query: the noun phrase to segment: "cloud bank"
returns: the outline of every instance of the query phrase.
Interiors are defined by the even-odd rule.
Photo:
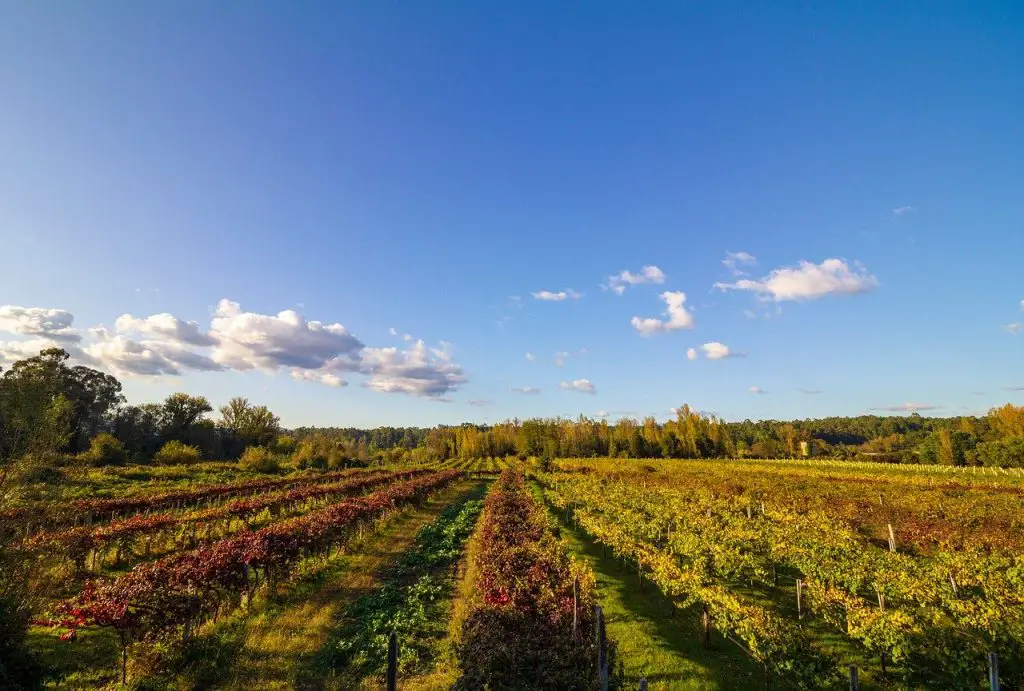
[[[405,334],[406,347],[368,347],[341,324],[308,320],[292,309],[273,314],[244,311],[238,303],[224,298],[216,306],[209,328],[205,330],[196,322],[184,320],[166,312],[141,318],[126,313],[115,319],[113,330],[100,326],[89,329],[87,338],[72,328],[73,316],[65,310],[0,305],[0,331],[33,338],[0,342],[0,361],[12,361],[34,356],[47,347],[63,347],[76,362],[124,376],[160,377],[181,375],[188,372],[257,371],[267,374],[288,373],[293,379],[335,387],[347,386],[343,373],[364,375],[366,388],[383,393],[397,393],[439,399],[461,387],[468,379],[461,366],[454,362],[451,345],[443,341],[433,348]]]

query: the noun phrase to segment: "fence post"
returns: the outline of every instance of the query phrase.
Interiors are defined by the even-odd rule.
[[[796,595],[798,615],[798,619],[802,619],[803,615],[802,610],[802,601],[803,583],[802,579],[796,579]]]
[[[989,685],[990,691],[1000,691],[998,656],[996,652],[990,652],[988,657],[989,667]]]
[[[647,678],[641,678],[640,682],[639,683],[639,687],[640,691],[648,691],[648,683],[646,679]]]
[[[578,577],[573,580],[573,610],[572,633],[574,640],[577,636],[578,630],[579,593],[579,580]]]
[[[387,691],[397,691],[398,661],[398,644],[397,635],[394,631],[390,634],[388,647],[387,666]]]
[[[849,687],[850,691],[859,691],[859,684],[858,669],[856,665],[849,665]]]
[[[598,651],[598,674],[600,687],[601,691],[608,691],[609,687],[609,674],[607,656],[607,650],[603,612],[600,606],[595,604],[594,606],[595,620],[595,640]]]
[[[891,523],[887,524],[889,536],[889,545],[891,553],[896,551],[896,541],[893,527]]]

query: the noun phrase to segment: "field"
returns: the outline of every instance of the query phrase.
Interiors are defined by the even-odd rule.
[[[849,688],[850,667],[856,667],[860,688],[986,688],[994,652],[1003,688],[1019,688],[1024,679],[1024,482],[1019,474],[827,461],[730,461],[563,459],[551,463],[487,457],[416,466],[260,475],[214,462],[185,468],[134,467],[82,472],[48,496],[32,496],[4,512],[4,539],[30,563],[33,620],[28,646],[38,655],[41,685],[51,688],[384,688],[390,636],[395,634],[398,689],[638,688],[643,678],[651,689]]]

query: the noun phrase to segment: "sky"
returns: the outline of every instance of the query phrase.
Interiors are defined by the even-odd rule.
[[[0,2],[0,363],[7,364],[56,343],[77,362],[117,374],[131,403],[158,401],[175,390],[204,395],[216,406],[237,395],[271,407],[286,425],[429,425],[543,416],[666,417],[681,403],[733,420],[879,413],[957,415],[1024,398],[1024,4],[1012,0],[981,3],[804,2],[624,3],[177,2]]]

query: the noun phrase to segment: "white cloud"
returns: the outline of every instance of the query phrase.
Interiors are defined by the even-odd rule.
[[[62,342],[77,342],[81,340],[81,336],[72,326],[74,318],[72,314],[66,310],[34,307],[25,307],[10,305],[1,305],[0,310],[0,331],[22,335],[39,337]]]
[[[760,395],[767,394],[768,392],[762,388],[758,386],[750,386],[748,390],[750,393]]]
[[[544,290],[531,293],[535,299],[545,301],[563,301],[567,299],[577,300],[583,297],[584,293],[578,292],[570,288],[563,291],[555,292]]]
[[[489,400],[477,399],[466,401],[468,406],[479,407],[486,407],[491,405],[492,401]]]
[[[934,410],[940,408],[941,406],[924,403],[908,403],[898,405],[874,408],[871,410],[893,412],[916,412]]]
[[[394,327],[390,327],[388,331],[389,335],[396,337],[398,336],[398,332]]]
[[[1020,305],[1021,312],[1022,311],[1024,311],[1024,300],[1021,300]]]
[[[301,381],[305,381],[322,384],[327,386],[339,388],[348,386],[348,383],[333,373],[299,369],[292,369],[290,375],[295,379]]]
[[[681,329],[693,329],[695,322],[692,314],[685,309],[686,295],[680,291],[667,291],[660,294],[660,298],[666,303],[667,307],[664,313],[669,319],[661,320],[654,318],[632,317],[631,323],[635,329],[645,336]]]
[[[1024,385],[1020,386],[1010,386],[1004,388],[1009,391],[1024,391]]]
[[[112,334],[101,327],[91,329],[90,334],[96,341],[84,348],[84,352],[100,364],[118,374],[145,376],[176,375],[182,373],[179,366],[150,345],[129,339],[121,335]]]
[[[454,391],[468,380],[461,367],[447,358],[438,356],[438,352],[447,353],[444,349],[429,349],[420,339],[403,351],[393,347],[364,349],[360,371],[371,376],[364,386],[372,390],[387,393],[403,393],[416,396],[439,397]]]
[[[757,259],[752,255],[744,251],[738,252],[733,252],[727,251],[726,258],[722,260],[722,264],[728,268],[734,275],[742,275],[746,273],[739,268],[745,266],[749,267],[757,264]]]
[[[519,393],[532,395],[540,393],[540,389],[536,387],[530,386],[522,386],[520,387],[511,387],[511,391]]]
[[[589,394],[595,394],[596,390],[593,384],[587,379],[579,379],[569,382],[563,381],[559,383],[560,388]]]
[[[895,216],[901,216],[907,214],[916,213],[917,209],[912,206],[903,206],[892,209],[892,214]]]
[[[293,310],[285,310],[273,316],[256,313],[242,312],[238,303],[223,299],[218,303],[209,334],[218,342],[212,353],[213,360],[232,369],[241,370],[259,369],[270,372],[282,367],[315,370],[323,368],[331,362],[336,369],[342,360],[358,361],[363,344],[340,324],[324,324],[318,321],[307,321]]]
[[[1005,325],[1004,329],[1008,332],[1015,335],[1019,333],[1024,327],[1024,323],[1018,322]]]
[[[748,319],[756,319],[757,316],[752,310],[748,309],[744,309],[742,313],[745,318]]]
[[[412,335],[407,333],[402,336],[402,337],[404,341],[409,342],[413,341],[414,339]]]
[[[733,283],[716,283],[714,287],[720,290],[741,290],[754,292],[760,298],[773,301],[818,299],[830,294],[855,294],[869,291],[878,286],[877,278],[867,273],[864,268],[857,266],[853,272],[844,260],[829,258],[819,265],[802,260],[797,268],[787,267],[776,269],[760,280],[741,279]]]
[[[608,411],[602,410],[598,410],[595,415],[598,418],[605,418],[609,417],[610,413]]]
[[[531,362],[535,361],[535,355],[531,352],[526,352],[525,357],[527,361]]]
[[[16,360],[34,356],[42,349],[55,346],[64,347],[75,361],[122,375],[148,376],[177,375],[190,371],[255,370],[270,373],[286,370],[296,380],[314,382],[333,387],[348,386],[339,374],[347,371],[369,376],[365,386],[375,391],[404,393],[441,399],[468,380],[461,367],[453,361],[452,344],[442,341],[430,349],[420,340],[404,348],[368,348],[341,325],[308,321],[290,309],[274,315],[243,312],[238,304],[226,299],[219,301],[208,332],[203,332],[197,324],[163,313],[140,319],[126,313],[116,320],[116,332],[100,326],[90,329],[87,344],[60,343],[53,338],[70,339],[71,315],[63,310],[43,310],[32,308],[4,309],[2,326],[22,335],[40,333],[40,338],[0,343],[0,360]]]
[[[28,339],[30,340],[10,341],[0,341],[0,362],[12,362],[23,359],[34,357],[42,350],[54,347],[62,347],[71,353],[72,348],[66,345],[61,344],[48,339]]]
[[[701,348],[704,352],[706,358],[710,360],[717,360],[735,357],[744,357],[746,353],[733,352],[730,347],[719,342],[710,342],[702,345]]]
[[[687,359],[691,361],[695,361],[699,358],[699,354],[697,350],[691,347],[686,352]]]
[[[566,351],[560,351],[555,354],[554,362],[555,366],[560,367],[564,366],[566,360],[570,357],[570,353]]]
[[[196,322],[181,320],[168,313],[161,313],[142,319],[136,318],[129,314],[120,315],[115,322],[115,326],[118,332],[125,333],[135,332],[146,335],[198,346],[210,346],[215,345],[215,340],[209,335],[200,331],[200,327]]]
[[[628,286],[632,285],[651,284],[664,284],[666,277],[663,271],[656,266],[652,265],[642,266],[642,268],[639,273],[634,274],[626,269],[617,274],[609,276],[607,283],[603,287],[610,290],[618,295],[622,295]]]
[[[799,391],[807,395],[816,395],[822,393],[821,390],[802,388],[800,388]]]

